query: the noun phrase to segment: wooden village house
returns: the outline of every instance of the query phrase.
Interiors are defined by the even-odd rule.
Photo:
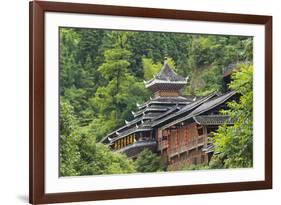
[[[213,147],[211,139],[211,132],[217,130],[218,126],[224,124],[232,125],[233,123],[228,116],[220,114],[220,110],[226,108],[226,102],[231,101],[237,98],[234,91],[228,91],[224,94],[214,93],[204,97],[186,97],[182,96],[182,89],[188,82],[188,78],[185,78],[175,73],[166,62],[165,62],[159,73],[150,80],[144,82],[147,89],[152,91],[153,97],[148,101],[141,105],[137,105],[138,109],[131,114],[135,117],[130,121],[125,121],[125,125],[110,133],[101,140],[102,143],[106,144],[113,150],[117,152],[121,152],[132,158],[136,158],[141,151],[148,149],[155,153],[159,154],[170,170],[177,170],[180,165],[191,165],[208,164],[213,153]]]

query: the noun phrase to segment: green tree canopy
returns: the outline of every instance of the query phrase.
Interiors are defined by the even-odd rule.
[[[240,96],[239,102],[229,102],[228,104],[229,110],[223,110],[222,113],[230,116],[235,122],[233,126],[228,126],[224,125],[219,127],[218,131],[214,133],[214,138],[215,154],[211,162],[211,166],[220,168],[251,167],[253,166],[253,67],[248,65],[243,65],[240,71],[236,72],[232,75],[233,80],[230,84],[229,87],[237,92]]]
[[[79,162],[80,158],[78,143],[80,139],[79,133],[77,131],[78,125],[77,127],[77,122],[73,114],[74,113],[73,109],[74,108],[62,98],[61,97],[60,104],[60,139],[60,147],[59,145],[60,153],[60,175],[63,176],[74,176],[79,174],[75,167],[78,162]]]
[[[65,100],[61,97],[60,104],[60,176],[67,176],[90,175],[128,173],[135,172],[135,168],[133,162],[124,155],[119,153],[112,152],[108,147],[102,144],[96,142],[95,136],[93,131],[90,126],[82,127],[78,126],[77,118],[75,118],[73,109],[71,105]]]
[[[157,156],[157,154],[153,153],[149,150],[148,149],[144,149],[138,156],[138,157],[135,162],[136,170],[139,172],[150,172],[163,171],[164,169],[164,167],[162,163],[161,164],[160,156]]]
[[[148,98],[149,94],[145,88],[143,82],[139,83],[133,75],[129,72],[128,67],[130,65],[129,60],[131,53],[127,50],[119,48],[114,49],[110,49],[105,52],[105,61],[98,69],[98,70],[107,83],[103,86],[100,86],[96,91],[94,97],[90,99],[92,106],[96,108],[97,114],[98,119],[94,119],[91,124],[96,129],[100,129],[97,132],[97,139],[99,140],[115,128],[123,124],[125,119],[129,119],[131,116],[131,110],[136,109],[136,103],[140,103],[144,101],[145,98]],[[100,123],[104,124],[103,125],[103,129],[100,128]]]

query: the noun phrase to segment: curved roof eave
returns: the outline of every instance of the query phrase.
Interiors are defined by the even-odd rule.
[[[224,95],[217,97],[219,98],[223,98],[220,101],[216,102],[217,99],[213,100],[208,102],[208,101],[202,104],[194,110],[191,113],[184,117],[180,118],[179,119],[167,124],[166,125],[161,127],[161,129],[165,129],[169,127],[182,122],[191,118],[207,111],[223,103],[237,93],[234,91],[232,91]],[[212,103],[215,103],[210,106],[200,110],[199,108],[208,103],[213,102],[211,101],[216,101]]]

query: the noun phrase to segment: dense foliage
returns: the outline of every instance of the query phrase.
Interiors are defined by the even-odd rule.
[[[223,110],[222,113],[228,115],[235,120],[234,126],[220,126],[218,130],[214,135],[215,154],[212,158],[210,165],[213,168],[225,168],[248,167],[252,167],[253,165],[253,97],[253,67],[248,65],[244,65],[239,72],[234,73],[232,76],[233,80],[228,87],[235,90],[240,96],[239,102],[229,102],[228,104],[229,110]]]
[[[156,155],[158,154],[153,153],[149,150],[148,149],[144,149],[138,156],[137,160],[136,158],[135,164],[137,172],[153,172],[162,171],[164,170],[164,166],[161,161],[160,158],[161,157]]]
[[[73,116],[73,108],[65,100],[61,99],[60,106],[60,175],[63,176],[91,175],[100,174],[127,173],[135,172],[135,168],[133,162],[124,155],[122,154],[112,152],[104,145],[96,142],[94,134],[90,128],[86,127],[79,127],[77,119]]]
[[[149,80],[156,73],[160,70],[165,56],[169,57],[169,65],[175,69],[177,73],[183,76],[189,76],[190,85],[186,86],[184,94],[189,95],[204,95],[221,89],[221,77],[222,69],[232,63],[252,60],[252,38],[248,37],[234,36],[204,35],[196,35],[176,33],[141,32],[134,32],[88,29],[64,28],[60,28],[60,95],[64,97],[73,106],[75,115],[77,116],[80,125],[89,125],[93,120],[108,121],[107,129],[96,138],[98,139],[109,130],[113,128],[113,123],[117,127],[124,122],[125,118],[129,119],[131,110],[136,109],[136,102],[141,103],[149,99],[150,94],[145,88],[143,84],[143,80]],[[110,120],[104,118],[111,114]],[[110,98],[106,99],[107,95],[112,95]]]
[[[71,176],[79,174],[75,168],[75,165],[79,162],[80,156],[78,145],[79,140],[80,136],[77,132],[78,125],[77,127],[77,122],[73,115],[73,108],[68,103],[61,99],[60,104],[60,147],[59,145],[60,151],[60,175],[65,176]]]
[[[222,90],[222,83],[221,74],[224,67],[231,63],[252,60],[252,38],[248,37],[210,35],[195,35],[175,33],[151,32],[135,32],[89,29],[67,28],[60,28],[60,131],[60,172],[62,176],[75,175],[84,175],[118,173],[127,173],[137,171],[150,171],[157,170],[154,165],[159,160],[153,156],[149,158],[144,157],[137,160],[137,163],[133,163],[123,155],[111,152],[107,147],[98,143],[106,134],[123,124],[125,119],[130,120],[131,116],[131,111],[136,109],[136,103],[142,103],[149,99],[151,94],[144,88],[143,80],[148,80],[161,69],[164,57],[168,57],[170,66],[183,76],[190,76],[190,82],[184,89],[184,95],[204,95],[214,91]],[[142,162],[152,160],[151,167],[141,168]]]

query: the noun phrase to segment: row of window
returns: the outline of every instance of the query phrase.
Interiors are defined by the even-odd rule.
[[[136,141],[134,136],[133,135],[129,135],[129,136],[123,138],[116,141],[115,141],[113,146],[115,150],[117,150],[127,146],[128,145],[132,144]]]

